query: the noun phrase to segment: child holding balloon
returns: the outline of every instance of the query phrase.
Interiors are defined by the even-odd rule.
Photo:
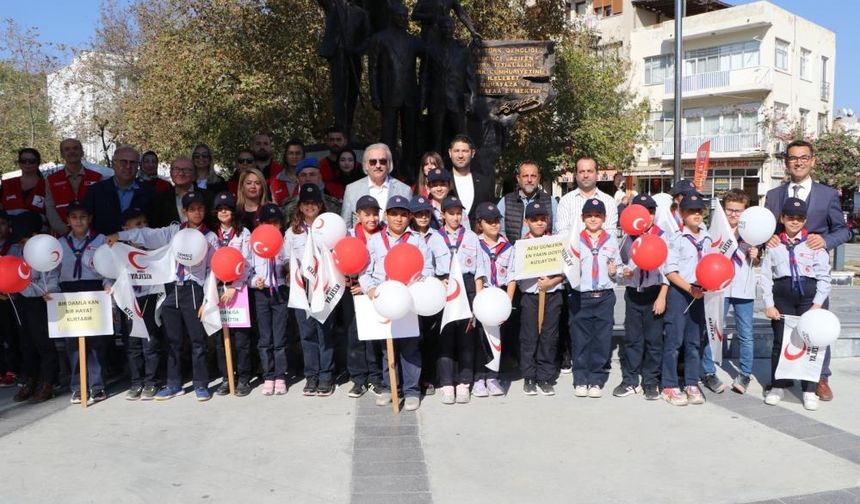
[[[269,259],[261,257],[256,254],[251,254],[251,270],[248,276],[248,282],[252,296],[257,330],[259,334],[258,347],[263,378],[261,393],[266,396],[287,394],[286,374],[288,370],[286,350],[286,342],[288,318],[288,286],[286,275],[288,261],[286,249],[282,247],[274,258]],[[260,208],[258,217],[261,225],[266,224],[275,225],[279,231],[283,226],[283,215],[279,207],[273,203],[269,203]]]
[[[60,269],[60,288],[62,292],[81,292],[103,290],[109,291],[112,284],[110,280],[103,277],[96,271],[92,261],[96,248],[105,243],[105,236],[90,229],[91,215],[85,206],[75,200],[67,208],[70,231],[59,239],[64,251]],[[108,341],[108,335],[87,338],[86,346],[88,383],[90,387],[89,401],[98,402],[107,399],[102,367],[105,357],[105,352]],[[76,405],[81,403],[78,345],[78,338],[66,338],[66,347],[71,369],[71,381],[70,388],[72,392],[71,402]]]
[[[332,395],[335,389],[334,376],[334,338],[332,330],[334,318],[329,316],[324,323],[319,322],[309,311],[297,310],[296,315],[300,335],[304,361],[304,374],[306,378],[306,384],[303,390],[304,396],[318,396],[323,397]],[[288,262],[291,256],[300,261],[304,254],[310,227],[314,221],[324,210],[323,194],[316,184],[304,184],[300,187],[298,204],[291,219],[290,226],[285,235],[284,244]]]
[[[774,334],[771,361],[771,385],[766,393],[765,404],[777,405],[784,398],[784,389],[790,385],[790,381],[775,380],[775,373],[781,356],[784,325],[783,315],[799,316],[810,310],[820,309],[829,295],[831,287],[829,256],[825,249],[811,249],[806,243],[807,233],[806,229],[807,203],[797,198],[788,198],[783,205],[780,217],[784,230],[778,234],[779,243],[776,247],[768,249],[761,266],[761,279],[762,295],[766,309],[766,316],[770,319]],[[802,380],[803,400],[804,409],[817,411],[820,400],[816,394],[817,382]]]
[[[625,213],[639,204],[650,213],[652,224],[643,230],[631,229],[622,242],[620,253],[623,263],[621,283],[625,286],[625,331],[622,345],[619,351],[621,358],[622,383],[613,390],[614,397],[624,397],[635,394],[643,390],[646,400],[657,400],[660,396],[659,380],[663,349],[664,316],[669,285],[661,270],[661,265],[643,264],[661,256],[665,262],[667,250],[666,233],[652,222],[658,205],[649,195],[636,195]],[[622,212],[622,223],[626,220]],[[638,254],[632,255],[634,249]],[[639,239],[646,236],[651,238]]]
[[[180,232],[186,229],[195,229],[202,234],[206,243],[204,256],[190,259],[195,263],[190,266],[177,261],[175,281],[164,285],[166,296],[163,303],[161,316],[167,340],[167,384],[155,396],[155,400],[167,400],[184,394],[180,358],[183,342],[186,337],[191,341],[192,381],[197,401],[207,401],[212,398],[208,388],[209,378],[207,358],[208,351],[207,336],[200,318],[203,299],[203,285],[208,274],[211,257],[217,245],[217,236],[205,226],[206,204],[203,194],[198,192],[188,192],[182,198],[182,211],[187,220],[182,224],[175,223],[163,228],[145,228],[124,230],[107,238],[107,243],[112,244],[119,240],[140,244],[145,248],[154,249],[170,244]]]
[[[236,200],[230,191],[224,191],[215,196],[213,207],[216,220],[219,224],[215,232],[217,238],[215,250],[229,246],[239,251],[245,259],[246,265],[243,275],[234,281],[223,285],[224,289],[220,299],[222,305],[229,304],[246,282],[249,271],[247,264],[251,256],[250,245],[250,231],[243,226],[241,219],[237,218],[236,211]],[[236,355],[236,371],[237,381],[235,391],[235,395],[239,397],[247,396],[251,390],[250,382],[251,374],[250,330],[246,328],[232,328],[231,333],[232,345]],[[222,381],[216,389],[216,395],[226,395],[230,393],[223,331],[218,331],[214,335],[218,364],[222,377]]]

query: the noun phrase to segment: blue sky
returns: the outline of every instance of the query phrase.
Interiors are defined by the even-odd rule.
[[[775,4],[836,32],[837,42],[835,96],[835,108],[851,107],[860,111],[860,67],[856,63],[856,54],[860,46],[860,30],[856,24],[860,16],[860,0],[771,0]],[[43,41],[78,46],[85,45],[92,35],[93,27],[97,24],[101,0],[0,0],[0,18],[12,18],[23,26],[33,26],[39,29]],[[738,4],[749,3],[755,0],[729,0],[730,3]]]

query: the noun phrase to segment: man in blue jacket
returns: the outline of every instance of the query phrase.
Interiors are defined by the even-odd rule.
[[[148,185],[139,183],[136,179],[140,161],[138,152],[130,146],[121,146],[115,150],[112,160],[112,167],[114,171],[114,176],[99,182],[89,188],[85,197],[84,204],[92,217],[92,228],[98,233],[106,235],[112,234],[122,230],[121,214],[129,208],[139,208],[148,213],[154,194],[154,189]]]

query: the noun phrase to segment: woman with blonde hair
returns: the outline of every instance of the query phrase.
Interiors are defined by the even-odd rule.
[[[243,226],[252,231],[256,227],[258,210],[264,205],[271,202],[268,185],[261,171],[255,168],[248,168],[240,174],[237,192],[237,211]]]

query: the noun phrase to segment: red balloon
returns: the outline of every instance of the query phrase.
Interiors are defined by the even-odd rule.
[[[253,253],[262,258],[269,259],[275,258],[281,249],[284,241],[283,236],[277,226],[270,224],[261,224],[251,233],[250,242],[251,249]]]
[[[647,271],[655,270],[664,264],[668,255],[668,248],[664,240],[658,236],[649,234],[640,236],[631,244],[630,254],[632,261],[641,269]]]
[[[19,293],[28,287],[32,279],[32,274],[30,266],[20,257],[12,256],[0,256],[0,292],[5,293]]]
[[[636,236],[640,235],[651,226],[653,219],[648,209],[642,205],[637,204],[633,204],[626,207],[622,212],[620,216],[620,224],[625,233],[629,235]]]
[[[345,275],[355,275],[361,273],[365,268],[369,260],[369,254],[366,246],[360,239],[348,236],[343,238],[337,242],[333,250],[333,261],[338,270]]]
[[[240,251],[232,247],[227,246],[219,249],[213,254],[211,262],[211,269],[217,279],[223,282],[232,282],[240,278],[243,274],[246,266],[246,262]]]
[[[710,291],[718,291],[728,286],[732,280],[734,275],[734,268],[730,259],[720,253],[711,253],[704,256],[700,261],[696,269],[696,276],[698,284],[704,289]]]
[[[384,263],[385,271],[389,279],[399,281],[407,285],[420,276],[424,266],[424,259],[423,255],[417,247],[408,243],[401,243],[391,248],[386,256]]]

